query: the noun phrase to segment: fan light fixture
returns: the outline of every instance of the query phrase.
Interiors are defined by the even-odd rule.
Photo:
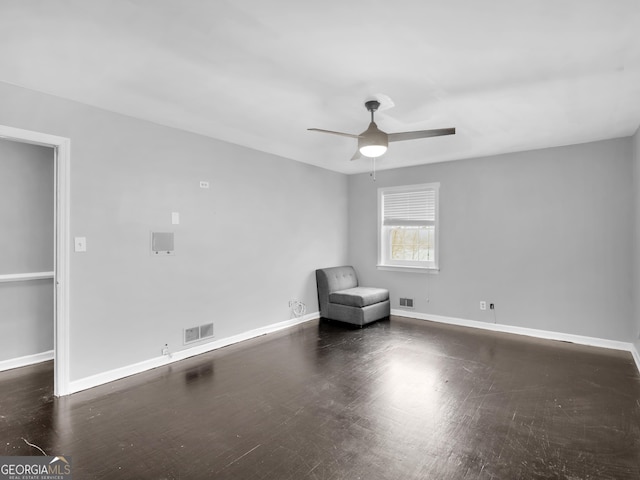
[[[364,156],[372,158],[378,157],[382,155],[386,152],[388,147],[383,145],[367,145],[360,148],[360,153]]]
[[[379,130],[376,124],[372,120],[367,130],[360,135],[358,139],[358,148],[361,154],[367,157],[374,158],[381,156],[387,151],[388,145],[388,139],[387,134]]]

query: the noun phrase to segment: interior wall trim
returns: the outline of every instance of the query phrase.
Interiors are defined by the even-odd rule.
[[[400,316],[422,320],[493,331],[528,336],[537,338],[569,342],[584,345],[626,351],[631,352],[637,368],[640,374],[640,356],[635,346],[631,343],[585,336],[543,330],[477,321],[451,317],[392,309],[390,314]]]
[[[319,312],[314,312],[304,316],[272,324],[235,335],[199,345],[172,353],[169,357],[165,356],[154,357],[147,360],[94,375],[70,382],[69,389],[71,394],[117,380],[194,356],[274,332],[319,318]]]
[[[640,354],[634,344],[631,344],[631,353],[634,359],[639,372],[640,372]]]
[[[74,393],[91,388],[194,356],[297,325],[319,318],[319,312],[313,312],[302,317],[273,324],[229,337],[199,345],[173,353],[170,358],[161,356],[70,382],[69,393]],[[567,341],[578,344],[627,351],[631,352],[640,373],[640,355],[634,345],[629,343],[583,336],[498,324],[492,324],[478,321],[392,309],[392,315],[467,327],[553,340]],[[4,363],[10,361],[0,362],[0,372]],[[47,352],[52,356],[47,359],[53,359],[53,352]]]
[[[16,274],[4,274],[0,275],[0,283],[16,282],[23,281],[37,280],[48,279],[53,279],[55,275],[53,271],[48,272],[39,272]]]
[[[50,147],[54,148],[55,202],[54,218],[55,224],[54,247],[54,285],[55,289],[54,300],[54,396],[63,396],[69,394],[70,362],[70,251],[70,207],[71,203],[70,188],[70,150],[71,142],[69,138],[56,136],[44,133],[0,125],[0,137],[8,140]]]
[[[4,371],[16,368],[22,367],[39,363],[52,360],[54,359],[54,350],[50,350],[48,351],[39,353],[0,361],[0,371]]]

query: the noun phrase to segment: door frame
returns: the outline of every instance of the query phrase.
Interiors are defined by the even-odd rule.
[[[70,274],[69,261],[70,233],[69,229],[70,221],[70,139],[34,131],[26,130],[0,125],[0,138],[18,142],[53,147],[54,151],[55,198],[54,219],[54,285],[55,289],[54,302],[54,395],[59,397],[70,394],[69,384],[70,342],[69,313],[70,295],[69,284]]]

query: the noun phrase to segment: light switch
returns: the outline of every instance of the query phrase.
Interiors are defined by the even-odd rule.
[[[172,224],[176,225],[180,223],[180,216],[179,212],[172,212],[171,217]]]
[[[74,237],[75,252],[86,252],[87,248],[86,237]]]

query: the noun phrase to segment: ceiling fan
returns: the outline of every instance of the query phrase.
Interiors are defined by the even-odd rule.
[[[376,158],[384,154],[388,147],[389,142],[409,140],[431,137],[455,134],[455,128],[447,128],[394,133],[387,133],[380,130],[374,121],[374,112],[380,107],[380,102],[376,100],[365,101],[365,107],[371,114],[371,122],[366,130],[360,134],[352,134],[315,128],[309,128],[308,130],[355,138],[358,140],[358,149],[351,160],[355,160],[361,158],[361,156]]]

